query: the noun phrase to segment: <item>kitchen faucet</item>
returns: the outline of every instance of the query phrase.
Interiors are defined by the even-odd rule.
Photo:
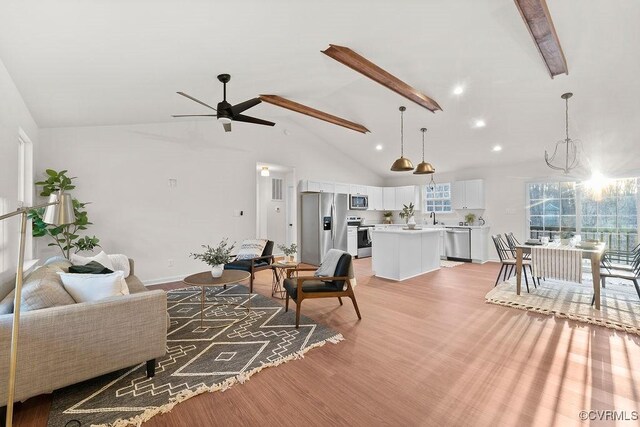
[[[436,219],[436,213],[433,211],[431,211],[429,216],[430,218],[433,217],[433,225],[436,225],[438,223]]]

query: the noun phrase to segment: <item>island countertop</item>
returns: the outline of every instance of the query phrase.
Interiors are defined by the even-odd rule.
[[[374,233],[379,233],[402,234],[411,234],[432,233],[438,233],[445,228],[429,228],[413,229],[413,230],[396,227],[391,227],[386,229],[375,228],[371,231]]]

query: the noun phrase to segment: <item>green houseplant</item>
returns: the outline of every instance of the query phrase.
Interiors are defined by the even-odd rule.
[[[414,205],[415,204],[411,203],[407,206],[408,205],[403,205],[403,208],[399,215],[402,219],[404,219],[408,227],[408,228],[412,229],[415,228],[414,209]]]
[[[297,245],[294,243],[289,246],[287,246],[283,244],[279,244],[278,247],[283,253],[286,256],[285,261],[291,262],[293,261],[293,257],[297,252]]]
[[[201,260],[211,267],[211,273],[214,278],[221,277],[224,269],[224,265],[231,261],[231,253],[235,246],[235,242],[229,246],[228,242],[228,238],[224,238],[215,248],[208,245],[201,245],[205,252],[200,253],[191,253],[190,256],[197,260]]]
[[[391,224],[392,222],[393,212],[389,211],[387,211],[383,213],[384,221],[385,224]]]
[[[48,224],[43,221],[44,209],[37,209],[29,211],[29,217],[32,221],[32,236],[37,237],[50,236],[54,241],[47,246],[57,246],[61,251],[64,257],[69,259],[72,249],[74,254],[83,251],[90,251],[99,246],[99,239],[95,236],[80,236],[80,232],[86,230],[92,223],[89,221],[87,212],[85,208],[89,202],[81,202],[74,198],[73,203],[74,212],[76,220],[74,223],[62,226],[55,226]],[[43,187],[39,196],[46,197],[59,191],[69,191],[77,188],[73,183],[76,177],[67,177],[67,170],[57,171],[50,169],[45,170],[47,179],[43,181],[38,181],[34,185]]]
[[[468,223],[468,225],[473,225],[476,219],[476,215],[472,213],[467,213],[464,218],[466,223]]]

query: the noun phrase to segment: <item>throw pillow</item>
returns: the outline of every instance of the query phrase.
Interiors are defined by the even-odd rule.
[[[10,291],[0,302],[0,315],[8,314],[13,313],[14,300],[14,296],[15,290]]]
[[[85,265],[78,265],[69,267],[69,273],[80,274],[109,274],[115,272],[105,267],[101,264],[95,261],[92,261]]]
[[[103,251],[92,257],[85,257],[75,254],[71,254],[71,261],[73,265],[85,265],[92,261],[95,261],[101,264],[105,267],[113,271],[115,271],[114,267],[108,255]]]
[[[49,266],[44,266],[37,269],[30,274],[26,276],[23,285],[21,299],[21,310],[25,312],[35,310],[58,306],[62,306],[76,303],[74,300],[65,290],[57,274],[63,272],[60,268]]]
[[[46,260],[43,265],[48,266],[54,266],[59,268],[66,272],[67,272],[69,268],[72,264],[68,259],[62,256],[55,256]]]
[[[90,274],[58,273],[66,290],[73,298],[77,303],[96,301],[110,297],[129,294],[128,288],[123,276],[123,271],[117,271],[110,274],[98,275]]]
[[[236,260],[246,260],[256,258],[261,256],[268,241],[264,239],[253,239],[251,240],[244,240],[239,248]]]
[[[120,254],[109,254],[108,256],[111,261],[113,266],[112,271],[124,271],[124,277],[126,278],[130,276],[130,266],[129,259],[126,255]]]

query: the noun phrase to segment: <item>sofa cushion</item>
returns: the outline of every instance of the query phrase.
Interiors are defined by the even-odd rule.
[[[14,298],[15,290],[13,290],[3,298],[0,302],[0,315],[9,314],[13,312],[14,302]]]
[[[131,275],[124,280],[126,281],[130,294],[134,294],[142,292],[149,291],[149,289],[140,281],[138,277],[134,275]]]
[[[69,267],[69,273],[80,274],[110,274],[114,272],[96,261],[92,261],[85,265],[73,265]]]
[[[108,255],[103,251],[91,257],[85,257],[75,254],[71,254],[71,260],[72,264],[77,265],[85,265],[92,261],[96,261],[112,271],[115,271],[113,264]]]
[[[21,302],[21,310],[25,311],[29,311],[58,306],[62,306],[76,303],[74,299],[69,295],[63,286],[58,274],[63,272],[60,268],[49,265],[38,268],[34,271],[25,277],[22,289]]]
[[[109,254],[108,257],[112,263],[113,266],[112,271],[123,271],[125,279],[129,277],[133,273],[131,270],[131,264],[129,259],[126,255],[122,254]]]
[[[236,260],[246,260],[261,257],[268,240],[262,239],[251,239],[249,240],[244,240],[239,248]]]
[[[110,274],[82,274],[66,273],[60,272],[58,273],[66,290],[73,298],[77,303],[96,301],[110,297],[129,294],[129,290],[122,271],[118,271]]]
[[[308,280],[303,283],[303,292],[335,292],[341,290],[341,289],[335,286],[333,282],[325,282],[321,280]],[[297,282],[296,278],[288,278],[284,280],[283,285],[285,289],[291,298],[297,299]]]

